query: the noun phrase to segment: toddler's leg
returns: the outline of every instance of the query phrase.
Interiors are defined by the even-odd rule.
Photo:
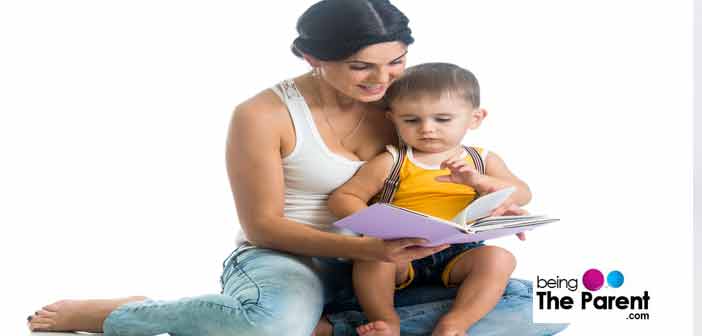
[[[456,285],[460,284],[456,298],[449,312],[440,319],[435,328],[432,336],[463,336],[470,327],[490,311],[500,299],[511,274],[516,265],[516,260],[510,252],[499,247],[491,246],[485,246],[464,252],[459,256],[449,274],[447,284]]]
[[[395,283],[402,283],[407,276],[408,265],[401,266],[391,263],[360,261],[354,263],[353,270],[353,283],[357,298],[366,315],[367,319],[371,322],[357,328],[357,332],[362,336],[400,336],[400,321],[399,317],[395,311],[393,302],[395,287]]]

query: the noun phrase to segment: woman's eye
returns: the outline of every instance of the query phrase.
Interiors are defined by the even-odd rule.
[[[351,66],[350,69],[354,71],[360,71],[368,69],[368,67],[366,66]]]

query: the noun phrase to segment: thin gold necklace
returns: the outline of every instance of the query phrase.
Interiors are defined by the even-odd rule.
[[[357,131],[360,127],[366,116],[368,109],[364,109],[363,113],[356,123],[353,129],[346,135],[342,137],[338,134],[337,130],[333,127],[331,122],[330,122],[328,113],[325,110],[325,104],[323,100],[321,88],[321,83],[319,82],[317,83],[318,89],[318,100],[326,123],[332,132],[332,134],[339,145],[344,146],[344,141],[353,136]],[[319,77],[313,75],[318,81],[321,80]]]

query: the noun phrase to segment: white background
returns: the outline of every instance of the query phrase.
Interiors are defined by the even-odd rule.
[[[694,76],[696,85],[694,85],[694,115],[695,113],[694,122],[695,127],[694,138],[694,206],[694,232],[695,250],[693,259],[694,269],[694,286],[695,290],[694,303],[694,331],[698,333],[702,330],[702,263],[699,262],[702,258],[702,216],[702,177],[702,138],[702,133],[698,132],[702,129],[702,84],[702,66],[700,66],[699,61],[702,55],[702,1],[695,0],[694,41],[695,49],[694,53],[696,61],[694,67]]]
[[[233,247],[237,221],[224,167],[224,145],[229,115],[236,104],[279,81],[308,71],[308,67],[289,52],[297,18],[313,1],[258,1],[240,5],[232,1],[116,1],[3,1],[0,6],[0,208],[2,271],[0,313],[2,334],[23,334],[25,315],[57,299],[146,295],[160,299],[217,292],[221,262]],[[528,209],[562,218],[562,222],[532,233],[524,244],[512,238],[498,241],[516,254],[519,264],[514,276],[530,279],[540,276],[580,276],[588,268],[623,271],[625,282],[621,289],[626,296],[648,290],[651,297],[650,321],[611,320],[606,323],[578,323],[579,316],[563,335],[669,334],[688,335],[692,332],[692,69],[692,1],[446,1],[434,3],[395,0],[395,4],[410,17],[416,43],[410,47],[409,62],[450,61],[471,69],[481,81],[484,107],[491,113],[481,129],[466,138],[466,143],[481,145],[499,153],[516,173],[530,183],[535,197]]]

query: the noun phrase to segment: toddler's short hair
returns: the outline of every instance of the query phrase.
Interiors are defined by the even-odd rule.
[[[446,94],[451,95],[456,94],[467,101],[475,108],[480,107],[480,91],[477,79],[473,73],[454,64],[453,63],[425,63],[407,68],[402,76],[394,82],[388,89],[384,97],[385,102],[387,106],[391,106],[392,102],[396,100],[421,95],[427,95],[439,97]]]

